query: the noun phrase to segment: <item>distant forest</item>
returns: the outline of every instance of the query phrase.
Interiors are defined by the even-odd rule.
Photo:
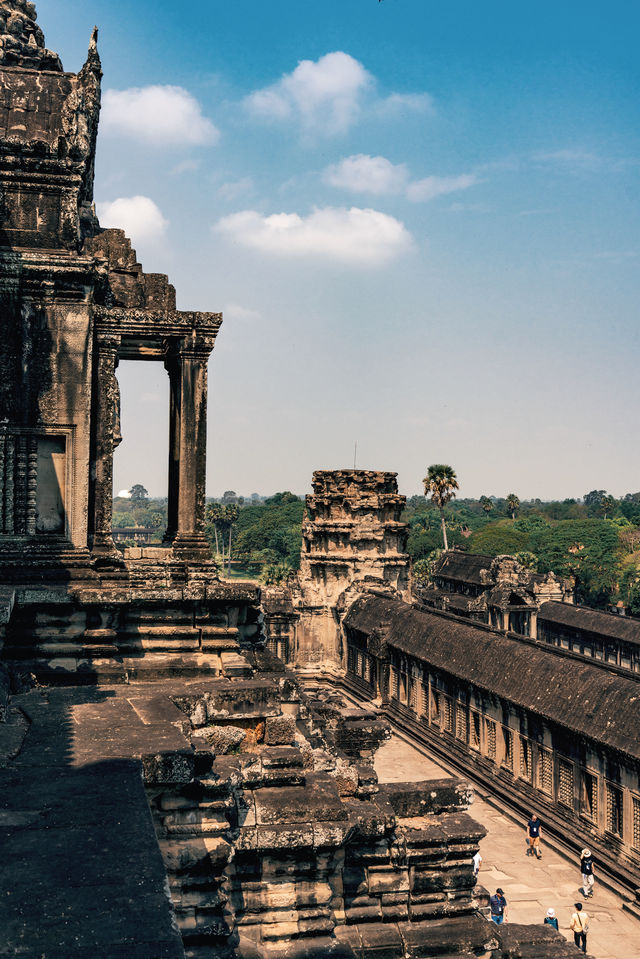
[[[449,547],[491,555],[516,554],[523,564],[542,573],[551,571],[574,580],[577,601],[600,609],[622,604],[634,615],[640,615],[640,491],[616,499],[602,490],[592,490],[580,499],[546,502],[537,499],[519,502],[515,496],[452,500],[444,510]],[[248,500],[228,490],[222,498],[207,503],[207,534],[221,565],[229,569],[229,557],[236,570],[277,582],[299,567],[304,500],[287,490],[262,499],[256,493]],[[409,524],[408,550],[418,574],[423,576],[443,545],[439,511],[422,495],[410,497],[402,518]],[[158,543],[166,525],[166,500],[149,498],[143,487],[133,486],[131,498],[114,499],[113,528],[145,527],[156,530]]]

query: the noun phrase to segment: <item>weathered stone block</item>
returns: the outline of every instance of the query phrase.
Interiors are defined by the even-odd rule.
[[[214,725],[200,730],[201,734],[209,744],[216,754],[223,755],[236,750],[241,746],[245,739],[245,730],[239,727],[231,725]]]
[[[257,829],[257,840],[259,848],[263,850],[274,849],[296,849],[314,847],[314,827],[310,824],[296,824],[294,825],[273,825],[269,826],[259,825]]]
[[[380,895],[384,893],[401,892],[409,892],[409,876],[407,870],[401,871],[372,866],[368,870],[368,888],[371,895]]]
[[[295,717],[288,715],[267,717],[265,727],[265,743],[269,745],[278,746],[290,746],[295,743],[296,729]]]
[[[227,862],[232,851],[231,846],[222,839],[209,840],[204,838],[184,841],[166,840],[160,840],[160,847],[167,870],[176,873],[187,872],[201,870],[210,865],[223,865]]]
[[[192,781],[194,774],[194,757],[192,752],[175,752],[142,756],[144,782],[151,784],[156,783],[187,783]]]
[[[382,909],[380,903],[376,904],[378,905],[365,907],[345,907],[345,914],[346,922],[350,924],[366,923],[380,921],[382,918]]]

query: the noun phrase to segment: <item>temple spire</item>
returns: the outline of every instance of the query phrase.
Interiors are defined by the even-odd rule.
[[[0,66],[13,66],[41,70],[62,71],[62,65],[57,54],[45,48],[45,36],[36,21],[36,11],[35,4],[29,0],[0,0]]]

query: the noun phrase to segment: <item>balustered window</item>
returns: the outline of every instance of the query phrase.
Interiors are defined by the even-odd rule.
[[[539,745],[538,750],[537,772],[536,781],[537,788],[548,795],[553,795],[553,756],[551,751]]]
[[[429,694],[428,689],[428,684],[423,681],[418,683],[419,696],[418,715],[423,718],[427,716],[428,712],[428,698]]]
[[[415,677],[411,677],[410,680],[409,705],[413,712],[418,716],[419,710],[419,689],[420,683]]]
[[[525,736],[520,736],[520,777],[525,780],[531,783],[533,779],[532,748],[530,741]]]
[[[514,758],[513,753],[513,732],[508,727],[502,726],[503,752],[503,757],[502,761],[505,766],[513,771]]]
[[[640,798],[632,795],[632,844],[636,849],[640,849]]]
[[[456,738],[466,743],[468,738],[468,714],[466,705],[458,702],[456,705]]]
[[[605,783],[606,805],[606,830],[611,833],[622,838],[623,836],[623,792],[619,787],[611,783]]]
[[[454,721],[453,710],[453,705],[451,697],[443,695],[442,698],[443,726],[444,730],[450,733],[453,733],[453,725]]]
[[[568,807],[573,808],[574,804],[574,769],[573,764],[560,758],[558,761],[558,793],[557,798],[559,803]]]
[[[586,770],[581,770],[581,813],[595,823],[598,819],[598,777]]]
[[[485,717],[486,745],[487,757],[495,762],[497,757],[497,734],[496,721]]]
[[[470,736],[469,745],[476,750],[480,750],[481,746],[481,718],[479,713],[475,710],[470,710]]]
[[[441,704],[440,693],[432,687],[431,690],[431,723],[440,726],[441,722]]]

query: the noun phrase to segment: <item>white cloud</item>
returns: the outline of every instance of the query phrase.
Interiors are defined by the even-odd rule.
[[[367,266],[385,263],[411,247],[412,236],[400,221],[389,215],[371,209],[318,208],[306,217],[295,214],[280,213],[265,217],[255,211],[249,210],[236,213],[219,220],[215,228],[238,244],[269,254],[286,257],[313,257],[327,259],[353,265]]]
[[[168,224],[155,202],[148,197],[142,196],[116,198],[113,202],[100,202],[96,204],[97,213],[102,227],[123,229],[127,235],[134,243],[156,239],[164,233]]]
[[[373,79],[360,62],[344,52],[337,51],[324,55],[318,61],[302,60],[291,74],[285,74],[277,83],[257,91],[246,98],[246,104],[253,113],[268,119],[297,119],[306,129],[332,134],[345,132],[359,115],[364,92],[373,85]]]
[[[243,195],[253,192],[254,188],[254,184],[251,177],[246,177],[235,181],[230,181],[223,184],[217,189],[217,194],[220,198],[228,201],[232,201]]]
[[[478,178],[470,173],[464,175],[445,177],[431,176],[412,182],[407,189],[407,198],[414,202],[428,201],[440,196],[466,189],[478,183]]]
[[[161,85],[153,85],[145,87],[122,90],[107,90],[103,96],[100,127],[102,132],[123,136],[157,146],[190,146],[214,143],[219,137],[219,132],[212,122],[203,115],[199,103],[189,92],[179,86]]]
[[[382,99],[376,105],[377,112],[383,115],[414,113],[431,113],[435,112],[435,106],[433,97],[427,93],[418,93],[402,94],[394,93]]]
[[[223,315],[225,319],[230,319],[244,321],[253,321],[261,319],[261,313],[255,310],[235,303],[229,303],[223,307]]]
[[[377,94],[375,79],[359,61],[343,51],[336,51],[324,55],[316,61],[302,60],[291,73],[284,74],[278,82],[255,91],[245,98],[245,106],[255,115],[271,121],[292,120],[299,123],[306,132],[333,135],[346,132],[364,111],[382,117],[433,112],[434,100],[428,93],[393,93],[383,98]]]
[[[368,155],[358,154],[345,158],[337,164],[329,166],[324,173],[325,182],[333,186],[355,192],[367,192],[379,195],[387,195],[404,193],[409,200],[415,202],[429,201],[439,196],[467,189],[479,182],[477,175],[469,174],[447,177],[431,176],[410,182],[408,170],[405,164],[394,164],[382,156],[373,157]]]
[[[393,164],[385,158],[380,156],[372,157],[367,155],[359,154],[345,158],[339,163],[328,167],[324,175],[325,181],[334,186],[356,192],[369,192],[377,195],[394,194],[402,192],[406,184],[408,177],[407,167],[403,164]]]
[[[122,489],[124,490],[120,490],[117,494],[117,497],[127,499],[131,498],[131,494],[129,490],[127,489]]]

